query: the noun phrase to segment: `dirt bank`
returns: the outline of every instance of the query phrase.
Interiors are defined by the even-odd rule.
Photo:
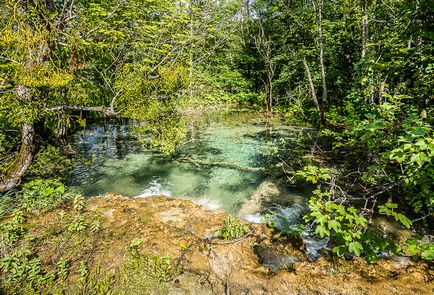
[[[98,214],[98,223],[94,231],[89,231],[85,237],[76,242],[62,234],[62,222],[72,209],[72,205],[66,205],[41,216],[35,216],[29,221],[31,234],[34,238],[34,250],[45,266],[64,257],[71,261],[71,274],[77,269],[80,261],[87,260],[91,269],[98,269],[100,274],[112,274],[116,277],[128,257],[132,241],[141,241],[137,244],[137,251],[157,257],[171,257],[176,271],[167,283],[167,288],[163,293],[174,294],[384,294],[432,294],[434,290],[434,270],[427,264],[412,261],[406,258],[382,260],[377,265],[370,265],[360,259],[349,261],[338,259],[327,260],[323,258],[315,262],[308,262],[303,252],[293,247],[285,240],[273,241],[273,232],[264,225],[250,225],[252,233],[243,239],[235,241],[227,241],[211,238],[214,232],[221,228],[227,216],[222,213],[211,212],[191,202],[161,196],[141,199],[130,199],[113,195],[89,200],[84,210],[84,215]]]

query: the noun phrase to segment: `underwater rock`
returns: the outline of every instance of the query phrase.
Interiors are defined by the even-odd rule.
[[[271,180],[267,179],[260,184],[256,190],[252,194],[249,198],[244,201],[237,215],[242,218],[247,215],[252,215],[259,212],[263,209],[263,204],[270,202],[278,196],[279,196],[280,192],[278,185]]]

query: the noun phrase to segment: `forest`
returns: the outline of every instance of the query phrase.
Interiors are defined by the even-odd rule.
[[[330,240],[328,256],[349,261],[359,257],[371,264],[377,264],[385,251],[427,264],[431,272],[434,254],[434,6],[431,0],[76,0],[0,0],[0,286],[0,293],[17,294],[166,294],[164,290],[127,289],[107,279],[91,283],[88,277],[78,291],[68,291],[68,277],[74,268],[82,274],[89,270],[85,263],[70,260],[44,261],[36,248],[43,244],[30,235],[35,225],[29,222],[60,208],[73,208],[66,226],[71,234],[86,236],[100,220],[84,209],[88,198],[68,184],[68,173],[73,165],[71,141],[78,132],[104,122],[122,122],[134,127],[132,133],[142,147],[173,160],[179,151],[193,136],[190,126],[196,117],[209,111],[244,113],[271,120],[278,118],[285,125],[308,129],[294,142],[282,135],[268,145],[268,152],[279,158],[280,173],[270,177],[285,179],[286,187],[311,187],[299,227],[276,228],[276,218],[267,224],[284,238],[299,245],[303,230],[309,227],[317,238]],[[143,241],[135,239],[128,248],[133,258],[130,271],[146,262],[153,272],[159,271],[158,286],[166,284],[174,276],[167,260],[139,254]],[[204,160],[187,154],[176,159],[197,168],[209,165],[252,173],[263,169],[239,164]],[[250,232],[242,222],[229,216],[219,234],[223,240],[239,239]],[[400,228],[412,233],[403,241],[375,230],[375,221],[382,216]],[[181,246],[183,255],[189,251]]]

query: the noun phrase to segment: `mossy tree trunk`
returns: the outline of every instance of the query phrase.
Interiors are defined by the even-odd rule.
[[[34,124],[26,124],[22,127],[21,136],[21,145],[20,149],[16,158],[7,170],[3,178],[0,183],[0,193],[4,193],[17,186],[21,181],[21,179],[32,163],[34,154],[36,150],[35,129]]]

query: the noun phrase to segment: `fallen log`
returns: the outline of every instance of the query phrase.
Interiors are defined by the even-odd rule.
[[[191,157],[185,157],[181,158],[178,158],[177,161],[190,163],[196,166],[196,167],[205,166],[216,166],[224,168],[240,170],[240,171],[261,172],[267,172],[267,169],[263,167],[254,167],[241,165],[233,163],[216,161],[208,161],[190,158]]]

